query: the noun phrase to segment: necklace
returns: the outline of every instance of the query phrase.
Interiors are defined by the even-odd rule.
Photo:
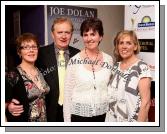
[[[34,75],[30,74],[32,79],[33,79],[34,82],[38,82],[39,80],[39,75],[37,74]]]
[[[96,89],[96,85],[95,80],[96,79],[95,76],[95,70],[94,65],[97,60],[99,52],[99,49],[97,53],[96,52],[96,57],[94,63],[93,61],[91,65],[93,74],[94,84],[94,89]],[[88,59],[90,59],[86,50],[86,47],[85,49],[85,53]]]
[[[28,80],[27,79],[31,81],[35,87],[36,88],[42,91],[43,92],[45,92],[45,87],[44,89],[45,84],[44,86],[45,82],[43,85],[44,80],[43,82],[43,79],[40,78],[40,74],[39,70],[35,67],[35,69],[30,71],[31,70],[27,71],[25,69],[24,70],[22,66],[18,66],[19,71],[21,74],[24,80]]]
[[[24,68],[20,66],[20,67],[22,70],[28,77],[30,79],[34,82],[38,82],[39,80],[39,75],[38,71],[36,67],[35,68],[34,70],[25,71],[25,69],[22,69]]]
[[[30,73],[28,74],[32,80],[36,83],[39,82],[39,71],[38,73],[37,69],[33,70],[32,72],[28,72]]]

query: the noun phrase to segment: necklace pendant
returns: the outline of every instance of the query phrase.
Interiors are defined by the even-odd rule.
[[[38,80],[38,76],[35,76],[34,81],[37,82]]]
[[[96,89],[96,87],[94,86],[95,91]]]

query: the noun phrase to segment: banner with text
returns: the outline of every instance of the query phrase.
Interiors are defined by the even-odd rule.
[[[60,5],[48,5],[46,6],[47,12],[47,28],[45,28],[47,32],[47,39],[48,37],[47,43],[49,44],[53,42],[53,38],[52,40],[50,33],[51,35],[51,27],[54,20],[55,19],[62,16],[63,17],[69,17],[72,21],[74,26],[74,30],[72,38],[70,44],[70,46],[72,46],[76,48],[81,49],[83,48],[83,44],[82,39],[80,35],[80,26],[84,19],[85,20],[87,18],[91,18],[89,17],[96,18],[97,16],[97,9],[92,8],[78,7],[74,6]]]
[[[139,57],[149,64],[149,65],[152,72],[153,81],[155,77],[155,9],[154,5],[127,5],[129,6],[125,6],[125,14],[124,25],[124,29],[129,30],[134,30],[136,33],[138,37],[140,43],[141,49],[141,53],[140,51]]]

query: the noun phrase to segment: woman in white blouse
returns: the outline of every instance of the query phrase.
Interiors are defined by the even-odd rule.
[[[118,61],[114,66],[112,70],[113,77],[111,79],[108,86],[109,92],[110,110],[108,114],[107,115],[106,121],[113,121],[122,122],[127,121],[131,122],[138,121],[147,121],[148,117],[148,113],[150,105],[150,91],[151,75],[150,70],[148,66],[144,61],[140,60],[137,56],[140,50],[140,46],[136,35],[135,32],[126,30],[118,33],[114,41],[115,49],[114,51]]]
[[[103,36],[103,28],[102,21],[96,18],[91,18],[84,21],[81,25],[80,30],[83,40],[85,47],[82,51],[71,58],[67,66],[65,82],[64,97],[63,112],[64,110],[64,121],[67,122],[105,122],[106,113],[108,110],[107,87],[109,80],[113,63],[112,57],[105,53],[99,50],[99,45],[102,40]]]

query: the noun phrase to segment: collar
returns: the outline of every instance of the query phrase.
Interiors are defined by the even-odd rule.
[[[55,43],[54,46],[56,54],[59,54],[60,49],[56,47]],[[65,48],[67,49],[63,49],[65,54],[69,54],[67,55],[71,54],[69,52],[69,48]]]

